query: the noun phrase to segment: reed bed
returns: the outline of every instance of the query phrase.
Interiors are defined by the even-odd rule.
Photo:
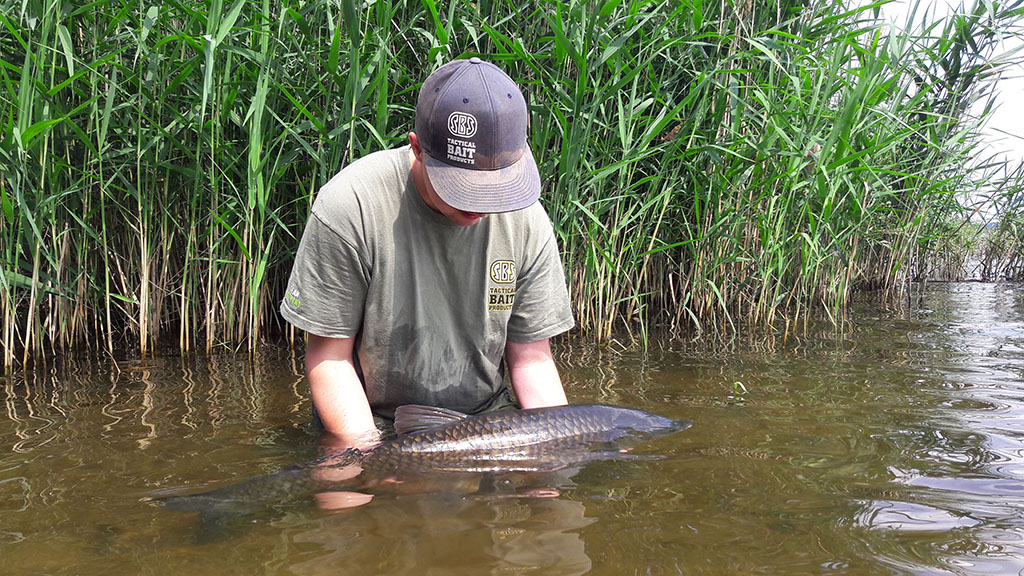
[[[0,263],[0,318],[5,369],[25,364],[30,358],[74,350],[149,355],[166,348],[182,352],[249,349],[268,339],[296,338],[276,313],[295,249],[317,188],[352,159],[406,140],[418,84],[436,65],[455,57],[475,54],[499,63],[524,86],[532,112],[532,142],[546,188],[544,200],[560,239],[581,334],[598,341],[623,333],[644,341],[655,327],[683,336],[726,335],[757,327],[782,329],[821,310],[838,319],[855,291],[871,289],[897,301],[918,269],[953,237],[971,213],[967,194],[984,186],[1019,190],[1019,172],[992,184],[998,166],[977,162],[980,128],[991,106],[993,81],[1021,58],[992,58],[1003,35],[1020,34],[1021,2],[977,4],[954,17],[901,31],[878,22],[874,5],[849,10],[842,2],[774,1],[467,1],[237,0],[175,1],[150,5],[104,0],[83,5],[59,0],[0,0]]]
[[[966,234],[970,234],[971,258],[965,263],[972,276],[987,281],[1024,281],[1024,160],[1015,165],[1004,163],[1000,166],[1003,172],[1000,178],[992,179],[1000,185],[989,190],[986,196],[990,210],[988,218]]]

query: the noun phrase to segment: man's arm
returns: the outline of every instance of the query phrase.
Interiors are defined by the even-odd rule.
[[[567,404],[567,400],[550,347],[548,338],[534,342],[524,343],[506,342],[505,359],[513,389],[519,402],[523,408],[534,408]]]
[[[327,454],[351,447],[366,448],[375,444],[379,438],[365,393],[354,367],[352,356],[354,342],[352,338],[328,338],[308,334],[305,363],[314,405],[327,433],[320,436],[320,450]],[[325,509],[339,509],[363,505],[372,499],[372,495],[345,491],[327,491],[315,495],[318,505]],[[335,466],[329,465],[311,472],[322,481],[339,482],[358,476],[362,471],[359,465]]]
[[[339,447],[354,446],[360,448],[372,446],[379,438],[366,395],[353,363],[354,338],[329,338],[308,334],[305,362],[313,403],[326,431],[333,435]]]

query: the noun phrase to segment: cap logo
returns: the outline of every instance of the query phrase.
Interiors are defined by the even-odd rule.
[[[466,164],[475,165],[476,143],[470,139],[476,134],[478,125],[477,120],[474,115],[464,112],[456,111],[451,113],[448,119],[448,128],[451,135],[459,138],[448,137],[446,155],[449,162],[455,162]]]
[[[450,133],[454,136],[469,138],[473,137],[477,131],[477,120],[472,114],[456,111],[451,113],[448,119],[448,128]]]

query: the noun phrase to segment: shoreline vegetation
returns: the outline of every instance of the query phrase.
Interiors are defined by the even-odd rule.
[[[263,341],[297,338],[276,312],[299,239],[317,188],[354,158],[405,142],[419,84],[432,68],[455,57],[477,55],[499,64],[523,86],[532,114],[531,142],[544,182],[543,200],[558,234],[581,338],[601,342],[618,335],[644,342],[655,329],[686,337],[727,337],[752,327],[786,329],[812,314],[839,320],[855,293],[901,302],[914,279],[963,276],[968,258],[976,258],[989,278],[1022,278],[1022,168],[986,155],[980,129],[992,110],[997,77],[1024,62],[1020,55],[999,52],[1002,38],[1022,35],[1023,2],[979,3],[949,17],[902,30],[877,18],[880,2],[854,9],[841,2],[772,1],[498,1],[215,0],[153,3],[0,0],[0,334],[5,372],[51,354],[178,351],[253,350]]]

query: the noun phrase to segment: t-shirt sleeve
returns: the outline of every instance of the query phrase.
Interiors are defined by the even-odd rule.
[[[564,273],[552,227],[545,213],[544,218],[537,227],[541,233],[535,237],[536,243],[528,243],[528,253],[522,263],[517,282],[515,299],[507,329],[507,336],[510,341],[521,343],[531,342],[549,338],[569,330],[575,325],[568,296]]]
[[[356,337],[361,325],[369,278],[360,258],[358,250],[319,218],[315,212],[309,218],[297,251],[285,296],[280,307],[281,315],[295,327],[319,336],[339,338]]]

